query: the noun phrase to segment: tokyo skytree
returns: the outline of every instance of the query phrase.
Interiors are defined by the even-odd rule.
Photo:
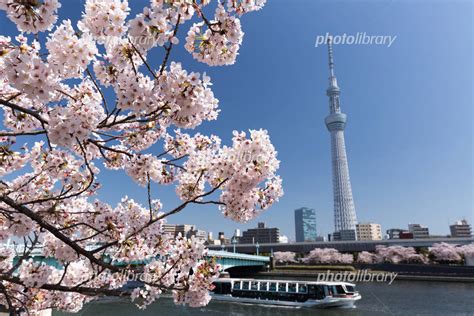
[[[355,230],[357,221],[349,174],[349,171],[344,138],[344,131],[347,118],[346,114],[342,113],[340,109],[340,89],[338,86],[336,77],[334,73],[334,68],[332,42],[330,37],[328,41],[329,65],[330,76],[329,79],[329,87],[326,92],[329,98],[330,114],[325,119],[325,123],[331,135],[331,145],[332,163],[334,211],[335,231],[338,232],[342,230]]]

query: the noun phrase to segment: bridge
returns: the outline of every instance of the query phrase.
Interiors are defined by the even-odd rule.
[[[290,251],[298,253],[307,253],[316,248],[334,248],[342,252],[352,252],[369,251],[374,252],[377,245],[390,246],[397,245],[407,247],[422,248],[431,247],[433,244],[442,242],[459,245],[464,245],[474,243],[474,237],[467,238],[441,237],[440,238],[406,239],[393,239],[385,240],[363,241],[341,241],[319,242],[306,242],[284,243],[241,244],[235,244],[236,251],[241,254],[247,253],[245,254],[263,253],[270,254],[277,251]],[[208,245],[207,247],[211,250],[215,250],[219,249],[224,250],[232,250],[234,247],[233,243],[230,245]]]
[[[253,255],[223,251],[209,250],[207,256],[208,259],[215,258],[217,263],[221,266],[223,270],[235,267],[260,267],[260,268],[268,266],[270,263],[270,257]]]
[[[237,253],[225,251],[208,250],[208,254],[203,258],[207,260],[215,259],[218,264],[222,267],[222,270],[226,270],[231,268],[242,267],[247,267],[262,268],[266,267],[270,265],[270,258],[265,256],[261,256]],[[59,267],[59,263],[53,258],[44,258],[42,250],[42,247],[35,247],[31,253],[29,257],[36,258],[42,260],[48,264]],[[24,251],[20,245],[17,249],[18,253],[22,253]]]

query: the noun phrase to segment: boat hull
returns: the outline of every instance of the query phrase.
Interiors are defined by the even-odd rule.
[[[236,303],[259,304],[277,306],[301,307],[312,308],[350,308],[354,307],[356,301],[361,299],[361,295],[356,295],[352,297],[348,298],[335,298],[327,297],[322,300],[309,300],[302,302],[292,301],[278,300],[274,300],[255,298],[235,297],[231,295],[226,295],[212,294],[212,299],[217,301],[232,302]]]

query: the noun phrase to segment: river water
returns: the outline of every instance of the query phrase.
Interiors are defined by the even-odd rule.
[[[474,315],[474,283],[429,282],[407,281],[396,281],[390,285],[386,283],[359,283],[357,286],[362,298],[354,309],[325,309],[287,308],[213,301],[207,306],[203,308],[192,308],[174,305],[173,300],[166,298],[161,299],[143,311],[139,310],[131,303],[126,301],[109,303],[97,302],[86,305],[80,313],[74,315],[85,315],[124,316],[135,315],[192,316],[196,315],[217,316],[229,315],[242,316],[266,316],[289,315],[293,316],[320,315],[342,316],[351,315],[435,315]],[[72,315],[54,312],[53,315],[58,316]]]

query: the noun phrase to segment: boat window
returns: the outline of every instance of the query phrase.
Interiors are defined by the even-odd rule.
[[[260,291],[267,291],[267,288],[268,282],[260,282]]]
[[[222,289],[221,283],[219,282],[214,282],[213,285],[214,283],[214,287],[213,292],[217,294],[221,294],[222,290],[221,287]]]
[[[278,283],[278,291],[281,292],[286,292],[286,283]]]
[[[249,283],[251,282],[245,281],[244,280],[242,287],[243,290],[248,290],[249,288]]]
[[[275,282],[271,282],[269,285],[269,291],[276,291],[276,284]]]
[[[241,285],[240,281],[236,281],[238,282],[234,282],[233,289],[236,290],[240,290],[241,286]]]
[[[328,286],[324,285],[324,290],[325,296],[332,296],[333,294],[332,286]]]
[[[307,288],[306,284],[298,284],[298,293],[305,293],[307,292]]]
[[[231,283],[229,282],[224,282],[226,283],[222,283],[221,288],[221,293],[224,294],[230,294],[231,292]]]
[[[323,299],[327,296],[328,292],[327,290],[327,286],[323,285],[317,285],[316,289],[315,294],[316,299]]]
[[[355,290],[354,286],[350,285],[345,285],[345,287],[347,291],[347,292],[352,293],[356,292],[355,291]]]
[[[256,281],[252,281],[251,284],[251,290],[258,290],[258,282]]]
[[[345,294],[345,292],[342,286],[343,285],[336,285],[335,288],[335,293],[340,294]]]
[[[292,293],[296,293],[296,283],[292,283],[288,284],[288,292]]]

